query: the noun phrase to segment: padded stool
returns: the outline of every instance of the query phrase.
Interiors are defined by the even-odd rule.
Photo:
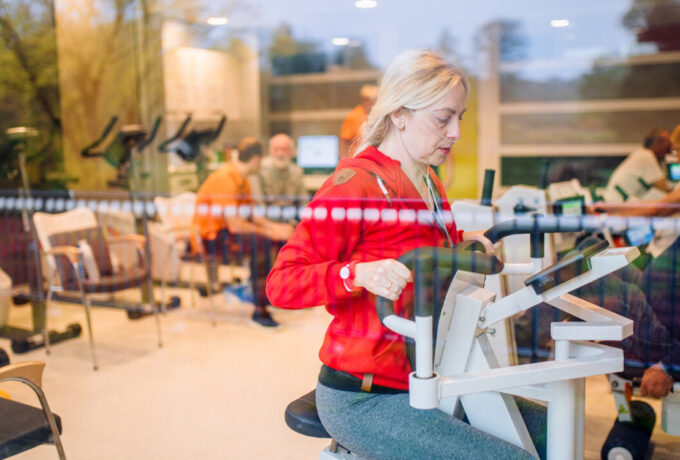
[[[316,406],[315,389],[289,404],[285,411],[285,420],[287,425],[293,430],[303,435],[320,438],[332,438],[323,426],[319,418]]]

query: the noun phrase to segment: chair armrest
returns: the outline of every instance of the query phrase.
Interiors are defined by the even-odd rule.
[[[196,225],[190,224],[183,224],[185,225],[180,225],[170,226],[165,228],[166,233],[176,232],[181,231],[191,231],[197,233],[198,233],[199,229]]]
[[[197,249],[199,254],[204,254],[203,242],[200,236],[200,230],[198,226],[193,224],[182,224],[184,225],[164,226],[164,232],[167,234],[172,234],[182,232],[190,232],[191,234],[189,238],[194,242]]]
[[[80,253],[80,249],[75,246],[62,245],[64,246],[56,246],[44,251],[45,255],[62,255],[67,257],[71,263],[78,263],[78,258]]]
[[[143,250],[146,242],[145,236],[136,234],[127,234],[123,235],[118,235],[110,237],[107,237],[107,242],[110,244],[133,243],[139,248]]]
[[[59,430],[56,421],[47,401],[43,391],[41,388],[43,371],[45,366],[45,362],[31,361],[12,364],[0,368],[0,382],[11,381],[15,381],[26,384],[34,391],[40,402],[42,409],[51,431],[52,435],[52,439],[57,449],[60,460],[65,460],[66,458],[63,446],[61,442]]]
[[[146,238],[144,235],[134,234],[126,234],[122,235],[118,235],[112,236],[107,237],[107,241],[110,245],[117,244],[133,244],[137,252],[138,260],[138,266],[148,268],[150,267],[146,267],[146,257],[145,253],[146,249]]]
[[[27,361],[25,362],[15,363],[0,367],[0,381],[9,378],[17,377],[28,380],[40,387],[42,386],[42,377],[45,366],[45,362],[33,361]]]

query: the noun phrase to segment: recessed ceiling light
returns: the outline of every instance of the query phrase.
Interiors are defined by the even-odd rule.
[[[355,7],[360,8],[373,8],[377,6],[377,1],[375,0],[359,0],[355,1]]]
[[[349,38],[345,37],[336,37],[331,40],[333,45],[338,46],[345,46],[349,44],[350,43]]]
[[[229,18],[225,17],[209,17],[206,21],[209,25],[218,26],[227,24]]]
[[[554,19],[550,21],[550,25],[553,27],[558,28],[564,28],[569,26],[571,22],[567,19]]]

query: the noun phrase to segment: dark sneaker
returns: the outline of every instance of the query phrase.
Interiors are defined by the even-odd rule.
[[[252,320],[256,323],[262,326],[267,327],[271,327],[271,328],[279,326],[279,323],[274,320],[268,311],[264,310],[255,310],[252,316]]]
[[[203,297],[208,297],[207,285],[199,285],[197,288],[200,296]],[[221,292],[221,286],[220,286],[216,284],[212,288],[212,294],[215,295]]]

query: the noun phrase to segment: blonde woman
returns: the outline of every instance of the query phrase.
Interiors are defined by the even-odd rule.
[[[383,459],[446,458],[531,458],[528,452],[473,428],[467,423],[436,410],[424,411],[411,408],[408,402],[408,375],[411,371],[403,338],[385,328],[376,314],[375,297],[380,296],[393,300],[396,313],[409,308],[413,298],[412,274],[397,258],[412,249],[427,246],[450,247],[465,239],[476,239],[493,251],[493,245],[480,234],[463,232],[456,227],[443,186],[429,166],[443,164],[460,135],[460,123],[466,108],[468,86],[463,74],[434,53],[426,51],[412,51],[401,54],[386,72],[379,89],[376,102],[363,129],[363,145],[355,156],[341,161],[332,177],[324,184],[308,207],[293,236],[279,254],[267,281],[267,294],[274,305],[285,308],[301,308],[323,304],[333,317],[320,351],[322,365],[316,395],[319,415],[327,431],[341,444],[362,457]],[[545,425],[545,411],[522,401],[521,407],[531,434],[540,437]]]

